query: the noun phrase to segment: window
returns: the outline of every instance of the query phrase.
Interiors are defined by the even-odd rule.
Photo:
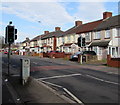
[[[62,39],[62,43],[64,43],[64,36]]]
[[[111,57],[116,58],[120,58],[120,47],[109,47],[109,55],[111,55]]]
[[[120,36],[120,28],[116,28],[117,34],[117,36]]]
[[[50,39],[48,39],[48,44],[50,44]]]
[[[60,38],[58,38],[58,44],[60,44]]]
[[[86,33],[85,37],[86,41],[90,41],[90,33]]]
[[[75,42],[75,34],[73,37],[73,41]]]
[[[105,35],[105,38],[110,38],[110,30],[106,30],[105,33],[106,31]]]
[[[97,55],[97,47],[93,47],[93,52],[94,50]]]
[[[115,48],[112,48],[112,56],[115,56]]]
[[[94,39],[100,39],[100,32],[95,32],[94,37]]]
[[[51,37],[51,45],[53,43],[53,39]]]
[[[111,55],[111,47],[109,47],[108,50],[108,54]]]
[[[71,38],[70,36],[69,36],[67,37],[68,41],[69,43]]]

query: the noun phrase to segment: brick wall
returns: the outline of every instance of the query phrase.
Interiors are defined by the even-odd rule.
[[[113,67],[120,67],[120,58],[111,58],[111,56],[109,55],[107,55],[107,65]]]

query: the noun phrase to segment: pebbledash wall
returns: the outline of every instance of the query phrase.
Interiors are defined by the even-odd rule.
[[[107,55],[107,65],[113,67],[120,67],[120,58],[111,58],[111,56],[109,55]]]

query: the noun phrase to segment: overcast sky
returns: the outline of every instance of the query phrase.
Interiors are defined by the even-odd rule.
[[[89,1],[83,2],[79,2],[76,0],[76,2],[71,1],[69,0],[65,0],[68,2],[57,2],[61,0],[54,0],[54,2],[50,0],[44,1],[45,2],[40,2],[40,0],[36,1],[37,0],[32,0],[28,2],[21,2],[23,1],[17,2],[8,2],[5,0],[3,1],[1,6],[0,11],[2,11],[2,18],[0,21],[1,30],[0,28],[0,34],[4,36],[5,27],[8,25],[9,21],[12,21],[15,26],[18,30],[18,37],[17,41],[20,42],[24,41],[26,37],[29,37],[31,39],[38,35],[44,34],[42,33],[45,31],[50,31],[50,32],[55,30],[55,27],[61,27],[61,30],[65,31],[66,30],[74,26],[74,22],[77,20],[83,21],[83,23],[85,23],[102,19],[103,12],[108,11],[112,12],[113,14],[113,16],[118,14],[118,2],[116,1],[112,2],[108,1],[104,2],[87,2]]]

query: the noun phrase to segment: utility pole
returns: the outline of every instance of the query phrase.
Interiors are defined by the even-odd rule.
[[[41,36],[40,35],[40,39],[39,37],[40,41],[39,40],[40,43],[39,42],[38,47],[38,51],[40,57],[40,53],[41,51],[40,46],[39,44],[40,44],[41,44]],[[41,21],[39,21],[37,22],[41,24]]]

